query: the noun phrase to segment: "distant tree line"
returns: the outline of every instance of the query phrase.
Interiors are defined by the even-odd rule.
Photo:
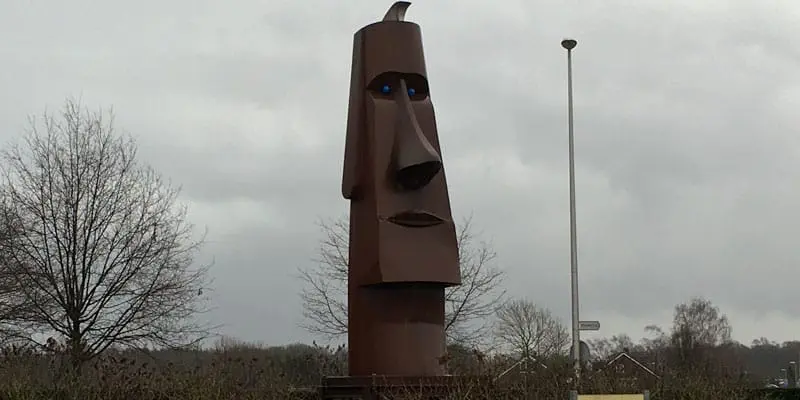
[[[465,286],[449,288],[448,329],[455,333],[449,335],[449,358],[456,370],[474,370],[491,358],[509,363],[567,361],[571,341],[566,325],[547,309],[526,298],[508,298],[502,288],[503,270],[494,265],[495,254],[487,242],[476,241],[467,219],[460,227],[459,242],[465,279]],[[588,341],[593,364],[600,365],[621,353],[629,354],[658,371],[701,371],[707,375],[746,376],[761,383],[777,376],[789,361],[799,361],[800,342],[773,343],[763,337],[746,346],[731,339],[732,328],[726,315],[707,298],[697,297],[675,306],[672,325],[666,329],[655,325],[645,326],[645,337],[635,342],[627,333]],[[322,334],[323,338],[341,338],[347,333],[346,304],[347,251],[348,240],[347,220],[343,218],[320,224],[326,238],[321,242],[319,262],[313,267],[300,270],[304,286],[302,297],[306,318],[304,327],[312,333]]]

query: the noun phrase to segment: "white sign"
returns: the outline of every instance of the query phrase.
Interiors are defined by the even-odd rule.
[[[600,322],[598,321],[579,321],[579,330],[584,331],[596,331],[600,329]]]

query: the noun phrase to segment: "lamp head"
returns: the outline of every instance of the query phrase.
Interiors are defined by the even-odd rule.
[[[567,50],[571,50],[576,47],[577,43],[577,41],[573,39],[565,39],[561,41],[561,46]]]

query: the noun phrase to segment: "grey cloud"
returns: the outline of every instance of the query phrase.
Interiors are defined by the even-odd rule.
[[[795,107],[800,99],[800,51],[788,46],[796,7],[787,3],[780,9],[753,2],[582,2],[568,1],[507,2],[500,8],[475,1],[414,3],[407,18],[421,24],[454,212],[459,216],[473,214],[475,226],[496,246],[511,295],[526,296],[567,317],[569,308],[565,53],[558,43],[563,36],[573,35],[581,42],[575,52],[576,141],[582,310],[585,315],[622,321],[610,328],[639,335],[644,324],[663,321],[672,304],[703,293],[742,321],[776,310],[800,327],[799,312],[788,305],[798,279],[794,217],[800,194],[793,186],[798,170]],[[0,126],[4,142],[21,129],[27,114],[58,105],[65,96],[80,94],[88,106],[115,105],[119,127],[138,137],[142,158],[184,187],[184,199],[196,207],[198,224],[210,226],[210,242],[202,257],[216,259],[215,318],[226,324],[226,332],[243,338],[277,343],[309,339],[296,325],[300,314],[295,268],[309,263],[317,244],[316,218],[338,216],[348,208],[339,192],[352,35],[360,26],[377,20],[389,5],[352,0],[344,2],[238,2],[236,8],[216,2],[159,2],[47,5],[16,3],[0,16],[0,22],[14,34],[0,37],[0,59],[4,65]]]

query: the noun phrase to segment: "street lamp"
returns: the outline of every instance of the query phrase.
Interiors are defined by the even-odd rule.
[[[575,183],[574,148],[573,94],[572,73],[572,50],[577,46],[577,41],[573,39],[565,39],[561,41],[561,46],[567,50],[568,92],[568,121],[569,187],[570,217],[570,251],[572,326],[572,345],[574,358],[575,378],[575,387],[578,388],[580,375],[580,339],[579,316],[578,276],[577,243],[576,214]]]

